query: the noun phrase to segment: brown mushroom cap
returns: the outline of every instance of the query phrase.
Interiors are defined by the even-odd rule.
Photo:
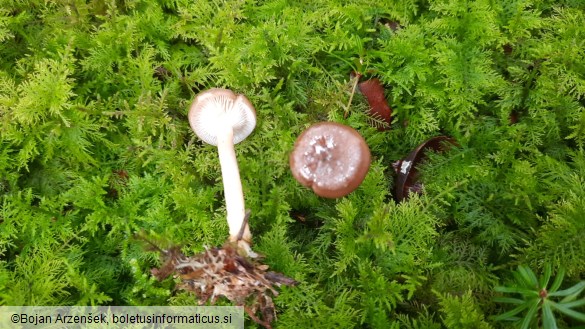
[[[411,192],[419,192],[422,185],[419,179],[419,175],[417,167],[420,163],[426,159],[426,152],[430,150],[440,152],[447,150],[452,145],[459,146],[455,139],[445,136],[436,136],[425,141],[419,145],[405,158],[398,161],[393,164],[394,169],[397,174],[395,181],[395,199],[399,202],[408,198]]]
[[[361,184],[369,169],[371,158],[370,151],[363,137],[353,128],[338,123],[328,122],[322,122],[313,125],[304,131],[297,139],[289,160],[291,171],[296,180],[303,185],[312,188],[317,195],[328,198],[339,198],[352,192]]]

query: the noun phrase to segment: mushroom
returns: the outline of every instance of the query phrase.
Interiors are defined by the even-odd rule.
[[[217,146],[221,168],[230,238],[231,242],[236,242],[250,254],[251,233],[245,217],[246,217],[242,187],[234,146],[246,138],[254,129],[256,122],[256,115],[254,107],[245,96],[236,94],[230,90],[226,89],[213,88],[199,94],[192,103],[188,116],[191,127],[198,137],[208,144]]]
[[[328,122],[322,122],[313,125],[304,131],[297,139],[289,160],[291,171],[296,180],[304,186],[311,187],[317,195],[327,198],[339,198],[352,192],[361,184],[369,169],[371,158],[370,151],[363,137],[353,128],[338,123]]]
[[[411,193],[422,193],[423,184],[419,180],[418,165],[426,159],[426,151],[434,151],[441,152],[449,149],[450,145],[458,146],[458,145],[455,139],[445,136],[436,136],[425,141],[419,145],[405,158],[397,161],[392,164],[394,170],[397,174],[395,181],[395,197],[396,201],[400,202],[408,198]]]

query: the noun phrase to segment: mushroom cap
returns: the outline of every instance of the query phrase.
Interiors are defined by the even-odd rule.
[[[406,157],[392,164],[397,175],[395,181],[395,199],[399,202],[408,198],[411,192],[419,193],[422,184],[419,180],[419,175],[418,168],[419,164],[425,160],[427,151],[431,151],[442,152],[448,150],[452,145],[457,146],[459,145],[455,139],[445,136],[436,136],[425,141],[419,145]]]
[[[188,116],[191,128],[196,134],[200,138],[205,142],[212,145],[217,145],[217,131],[216,127],[220,125],[230,125],[233,129],[233,143],[236,144],[245,139],[254,130],[256,123],[256,113],[254,108],[250,101],[243,95],[235,93],[228,89],[212,88],[197,95],[190,108]]]
[[[317,195],[327,198],[339,198],[352,192],[361,184],[367,173],[370,165],[371,159],[370,151],[363,137],[353,128],[338,123],[328,122],[322,122],[313,125],[307,129],[297,138],[293,151],[290,155],[289,162],[292,173],[296,180],[304,186],[311,187]]]

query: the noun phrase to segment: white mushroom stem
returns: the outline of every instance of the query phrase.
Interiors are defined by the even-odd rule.
[[[230,240],[234,242],[237,240],[245,218],[245,209],[243,193],[239,170],[234,147],[233,138],[233,130],[230,125],[225,123],[217,125],[217,144],[222,174],[227,215],[227,220],[229,228]],[[249,244],[251,241],[251,233],[247,222],[241,239],[246,243],[247,249],[249,249]]]

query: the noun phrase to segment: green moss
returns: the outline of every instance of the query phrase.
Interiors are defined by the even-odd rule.
[[[223,242],[228,235],[217,150],[199,141],[189,128],[186,113],[195,94],[210,87],[227,87],[246,95],[257,108],[258,122],[255,132],[236,148],[256,248],[271,267],[301,282],[298,287],[285,287],[275,300],[280,328],[439,328],[484,328],[501,326],[490,319],[505,310],[493,302],[495,286],[503,284],[520,263],[537,270],[567,268],[567,287],[585,276],[585,154],[585,7],[581,1],[468,1],[268,0],[264,1],[144,0],[108,1],[5,1],[0,11],[0,305],[183,305],[197,302],[186,294],[173,291],[174,281],[156,282],[149,272],[160,260],[133,236],[141,230],[164,245],[179,244],[187,255]],[[354,126],[367,140],[373,155],[371,170],[360,188],[345,198],[325,201],[297,183],[288,171],[288,155],[298,134],[309,125],[326,119]],[[398,204],[391,199],[394,182],[391,164],[427,138],[442,134],[454,136],[460,145],[446,153],[432,154],[421,168],[425,193]],[[364,97],[352,94],[351,70],[379,78],[387,88],[386,96],[394,112],[392,130],[381,132],[371,126]],[[568,327],[575,322],[560,318],[558,325]],[[511,114],[519,121],[510,125]]]

